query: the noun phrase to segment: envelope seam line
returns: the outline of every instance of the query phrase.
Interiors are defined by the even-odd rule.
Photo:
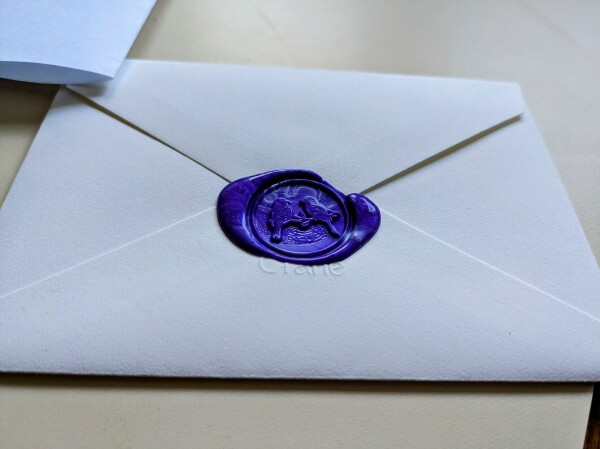
[[[429,157],[416,163],[384,180],[374,185],[363,190],[361,194],[366,195],[409,174],[448,156],[462,149],[507,126],[518,121],[521,117],[521,113],[516,115],[482,131],[447,148],[441,151],[436,153]]]
[[[100,104],[95,102],[82,94],[81,94],[68,88],[69,92],[77,96],[86,104],[116,120],[122,124],[127,126],[140,133],[163,145],[182,156],[200,166],[221,179],[228,183],[232,181],[224,176],[186,154],[166,142],[144,129],[123,117],[117,114]]]
[[[118,246],[109,250],[103,252],[83,261],[52,274],[11,291],[3,296],[0,296],[0,300],[5,299],[19,292],[59,276],[112,253],[127,247],[176,226],[199,216],[205,213],[215,209],[215,207],[211,207],[179,220],[159,229]]]
[[[387,211],[381,210],[384,213],[415,230],[456,251],[467,257],[480,263],[487,267],[492,269],[526,286],[584,315],[599,323],[600,323],[600,319],[597,317],[541,289],[507,272],[484,261],[450,244],[403,220]]]

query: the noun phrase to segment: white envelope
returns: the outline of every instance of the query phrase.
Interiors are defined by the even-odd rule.
[[[600,279],[598,267],[549,156],[515,84],[404,76],[158,62],[128,61],[112,83],[60,90],[0,211],[0,371],[138,375],[285,378],[585,381],[600,380]],[[382,209],[382,224],[374,239],[350,258],[331,266],[301,267],[249,255],[227,240],[217,222],[214,202],[227,181],[283,167],[312,169],[345,193],[364,192]]]

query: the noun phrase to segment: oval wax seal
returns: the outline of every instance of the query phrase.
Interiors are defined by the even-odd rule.
[[[239,247],[253,254],[296,264],[311,265],[332,263],[345,259],[356,252],[370,240],[379,228],[381,218],[379,208],[366,197],[356,193],[345,195],[332,186],[316,173],[306,170],[277,170],[236,180],[225,187],[218,196],[217,211],[219,224],[229,239]]]

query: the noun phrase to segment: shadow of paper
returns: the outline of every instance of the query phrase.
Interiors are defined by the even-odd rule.
[[[272,380],[250,379],[208,379],[133,377],[99,376],[47,375],[24,374],[0,374],[0,387],[54,389],[93,389],[122,390],[205,391],[209,390],[228,392],[244,391],[253,392],[304,392],[309,393],[320,392],[350,394],[361,394],[437,395],[471,395],[486,394],[510,396],[541,394],[561,394],[586,393],[590,388],[589,384],[571,383],[550,383],[462,382],[370,381],[326,380]]]

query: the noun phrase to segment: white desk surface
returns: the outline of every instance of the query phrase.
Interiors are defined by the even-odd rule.
[[[129,54],[134,58],[196,61],[373,71],[515,81],[520,83],[595,253],[600,259],[600,100],[600,3],[595,0],[348,1],[332,0],[218,2],[206,0],[160,0]],[[317,382],[86,378],[0,375],[0,448],[158,448],[173,447],[208,448],[472,448],[574,448],[582,448],[592,390],[592,385]],[[56,87],[0,81],[0,202],[4,198],[54,94]]]

